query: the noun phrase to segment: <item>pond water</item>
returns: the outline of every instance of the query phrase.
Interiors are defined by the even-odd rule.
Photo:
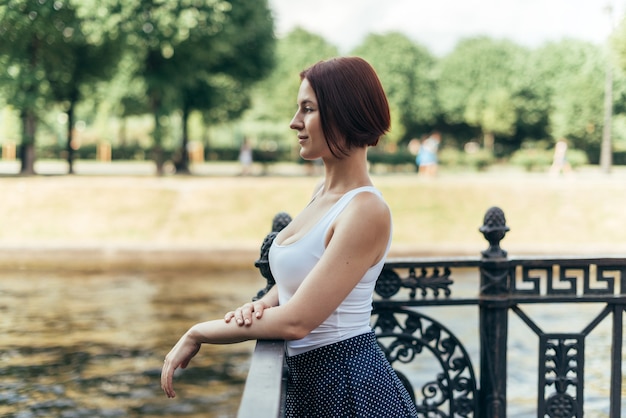
[[[248,368],[254,343],[205,347],[186,370],[176,376],[177,399],[167,400],[160,388],[160,368],[165,355],[185,330],[191,325],[202,320],[220,317],[231,307],[248,301],[265,283],[256,271],[243,271],[224,274],[212,273],[210,277],[201,273],[141,273],[27,272],[5,273],[0,281],[0,376],[0,417],[176,417],[235,417]]]
[[[220,317],[228,310],[249,300],[266,283],[255,270],[222,272],[52,272],[32,271],[4,272],[0,281],[0,416],[20,418],[41,417],[210,417],[235,417],[255,343],[204,347],[187,370],[177,372],[175,379],[177,398],[169,401],[160,390],[160,368],[166,353],[189,326],[202,320]],[[508,415],[512,417],[536,417],[537,337],[511,313],[509,342]],[[608,417],[610,321],[605,320],[588,336],[586,350],[585,417]],[[580,305],[550,308],[534,306],[523,309],[546,331],[579,332],[600,311],[598,306]],[[477,307],[431,307],[424,311],[445,324],[464,342],[476,369],[478,368]],[[475,294],[475,278],[457,279],[456,296]],[[415,376],[429,368],[429,361],[423,360],[411,365],[405,374]],[[412,377],[413,386],[421,387],[418,377]]]

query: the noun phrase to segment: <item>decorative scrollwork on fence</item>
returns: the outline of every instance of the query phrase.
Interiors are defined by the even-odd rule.
[[[540,370],[540,391],[543,387],[544,399],[540,403],[546,410],[540,411],[539,416],[560,417],[582,417],[583,405],[582,389],[584,385],[584,337],[578,333],[569,335],[543,335],[540,342],[541,349]],[[552,394],[548,393],[550,387],[553,386]]]
[[[399,308],[375,308],[372,313],[374,321],[373,329],[376,333],[378,343],[392,365],[396,363],[409,363],[425,351],[429,351],[437,360],[441,368],[440,372],[421,388],[421,396],[415,396],[418,413],[428,416],[453,417],[473,417],[476,411],[477,399],[477,384],[470,358],[465,348],[453,333],[439,322],[416,311]],[[401,378],[412,396],[416,393],[406,378]]]
[[[427,297],[429,289],[433,297],[438,298],[443,291],[445,297],[449,297],[451,293],[450,286],[454,283],[451,277],[451,270],[447,267],[442,267],[434,266],[429,268],[423,267],[419,270],[420,274],[417,275],[415,266],[408,268],[408,275],[402,279],[395,269],[385,267],[380,274],[375,287],[376,294],[386,299],[390,298],[395,295],[403,288],[410,289],[409,296],[410,299],[415,299],[418,288],[422,297]]]

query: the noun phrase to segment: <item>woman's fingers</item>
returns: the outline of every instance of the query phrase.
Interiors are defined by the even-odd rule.
[[[254,310],[254,305],[251,303],[246,303],[241,307],[243,323],[246,325],[250,325],[252,322],[252,314]]]
[[[237,324],[241,326],[242,325],[251,325],[253,307],[252,303],[246,303],[234,311],[234,318]]]
[[[261,302],[256,302],[254,306],[254,309],[255,317],[258,319],[262,318],[263,312],[266,308],[266,306]]]
[[[179,367],[183,369],[187,367],[192,358],[199,352],[201,345],[193,340],[187,332],[186,334],[182,336],[165,358],[161,373],[161,386],[168,398],[173,398],[177,395],[173,388],[173,379],[175,370]]]
[[[224,319],[226,323],[229,323],[235,315],[235,312],[231,311],[225,314]]]
[[[224,317],[225,322],[229,323],[233,318],[235,321],[239,326],[246,325],[251,325],[253,317],[257,319],[261,318],[266,307],[264,303],[258,301],[251,303],[247,303],[238,308],[234,311],[227,312]]]
[[[173,388],[173,376],[175,369],[166,358],[163,365],[161,375],[161,387],[165,393],[168,398],[175,398],[176,394]]]

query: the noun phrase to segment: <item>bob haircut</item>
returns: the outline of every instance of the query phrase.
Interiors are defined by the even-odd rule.
[[[369,63],[358,57],[339,57],[317,63],[300,73],[301,80],[307,79],[316,96],[320,114],[321,126],[331,153],[338,158],[349,155],[349,151],[354,147],[376,146],[380,137],[390,130],[390,114],[388,102],[381,83],[375,71]]]

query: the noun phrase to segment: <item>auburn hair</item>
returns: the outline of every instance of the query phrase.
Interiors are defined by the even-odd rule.
[[[351,148],[358,147],[375,146],[382,135],[390,130],[390,114],[388,101],[381,83],[373,67],[364,59],[357,57],[339,57],[317,63],[301,72],[300,76],[301,80],[307,79],[316,96],[320,114],[321,126],[330,150],[335,157],[340,158],[348,155]]]

